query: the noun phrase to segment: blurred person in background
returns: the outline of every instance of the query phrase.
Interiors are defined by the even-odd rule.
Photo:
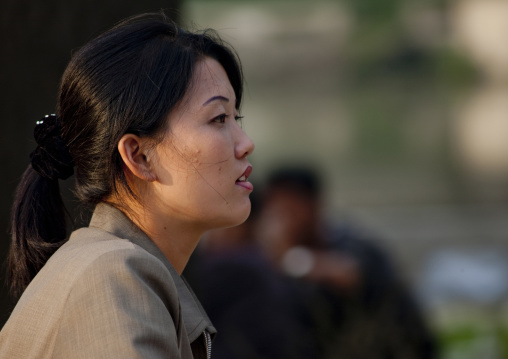
[[[260,208],[254,191],[251,195],[252,210],[247,221],[236,227],[217,229],[207,232],[200,245],[191,258],[184,274],[192,286],[219,333],[214,340],[214,355],[222,359],[304,359],[321,357],[316,339],[308,330],[313,327],[312,319],[305,305],[306,294],[302,292],[300,286],[296,286],[274,268],[255,240],[254,234]]]
[[[362,238],[347,224],[323,223],[321,212],[322,188],[320,178],[316,171],[302,167],[278,169],[269,176],[262,198],[263,206],[257,224],[256,236],[263,250],[273,266],[285,275],[314,293],[306,297],[306,306],[314,326],[314,334],[318,341],[324,358],[373,359],[398,358],[403,359],[436,357],[436,348],[431,334],[425,324],[420,311],[408,290],[395,271],[389,257],[372,241]]]
[[[323,223],[321,215],[321,183],[317,173],[304,167],[277,170],[268,179],[261,197],[251,193],[252,212],[245,224],[232,228],[208,231],[186,269],[185,274],[220,333],[214,341],[214,353],[221,358],[314,358],[383,359],[387,358],[420,359],[435,358],[435,344],[412,297],[395,272],[387,255],[371,242],[361,238],[348,225]]]

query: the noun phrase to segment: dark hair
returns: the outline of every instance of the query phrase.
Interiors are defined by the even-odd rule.
[[[218,61],[226,71],[236,96],[236,108],[241,107],[243,80],[240,62],[235,52],[211,30],[195,33],[183,30],[161,13],[140,15],[126,20],[89,42],[74,54],[63,75],[60,88],[56,115],[61,124],[62,137],[75,164],[75,193],[80,200],[91,205],[99,203],[122,187],[132,194],[124,173],[122,160],[117,149],[117,143],[124,134],[131,133],[141,136],[148,136],[160,141],[168,114],[182,99],[189,87],[196,62],[205,57],[210,57]],[[58,180],[49,180],[41,176],[30,165],[25,172],[16,192],[12,216],[12,241],[8,261],[8,269],[11,291],[15,296],[21,293],[49,258],[67,239],[64,207],[60,193]]]
[[[300,166],[288,167],[279,168],[269,174],[266,184],[266,190],[269,191],[276,189],[284,189],[285,191],[289,191],[296,194],[305,196],[311,199],[316,199],[320,196],[322,189],[322,184],[318,172],[311,168]]]

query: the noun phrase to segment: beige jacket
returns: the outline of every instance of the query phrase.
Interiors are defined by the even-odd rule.
[[[119,211],[111,206],[101,204],[96,207],[89,227],[74,231],[69,240],[53,255],[24,292],[9,319],[0,333],[0,359],[91,358],[168,358],[175,359],[206,358],[210,339],[215,330],[193,293],[166,258],[147,236]]]

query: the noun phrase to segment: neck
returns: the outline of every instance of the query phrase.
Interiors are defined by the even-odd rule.
[[[129,209],[123,211],[126,216],[148,236],[161,251],[174,267],[178,274],[182,273],[190,257],[197,245],[202,235],[206,231],[201,229],[193,223],[189,223],[172,218],[158,216],[155,211],[151,211],[149,207],[143,206],[138,202],[134,200],[121,201],[121,205],[116,201],[108,201],[114,202],[117,207]]]
[[[170,219],[165,219],[165,221],[161,221],[153,217],[145,216],[140,224],[132,219],[136,225],[141,228],[162,252],[171,263],[177,272],[181,275],[191,255],[195,249],[203,233],[194,229],[192,225],[178,222]]]

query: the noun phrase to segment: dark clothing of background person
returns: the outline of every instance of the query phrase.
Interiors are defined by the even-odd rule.
[[[387,255],[371,241],[360,238],[344,226],[329,232],[326,242],[320,249],[336,252],[353,258],[360,264],[361,286],[355,291],[340,290],[329,285],[285,276],[274,268],[265,255],[254,244],[213,253],[194,252],[185,274],[217,329],[219,333],[214,342],[214,353],[218,358],[227,359],[239,358],[266,359],[276,358],[367,359],[436,359],[436,345],[412,296],[397,275]]]
[[[214,340],[214,356],[223,359],[241,358],[246,359],[304,359],[321,357],[315,337],[308,333],[313,324],[305,302],[306,294],[301,292],[301,288],[282,276],[274,270],[260,251],[252,245],[212,254],[199,252],[199,249],[194,253],[184,273],[187,279],[192,285],[219,333]]]
[[[325,284],[314,286],[316,293],[314,299],[316,304],[312,306],[316,325],[324,352],[323,358],[332,359],[346,358],[357,359],[429,359],[437,358],[437,345],[415,300],[406,286],[399,277],[389,257],[372,241],[360,237],[347,227],[344,226],[329,233],[322,249],[346,255],[356,260],[359,265],[361,280],[360,286],[355,291],[344,291]]]

